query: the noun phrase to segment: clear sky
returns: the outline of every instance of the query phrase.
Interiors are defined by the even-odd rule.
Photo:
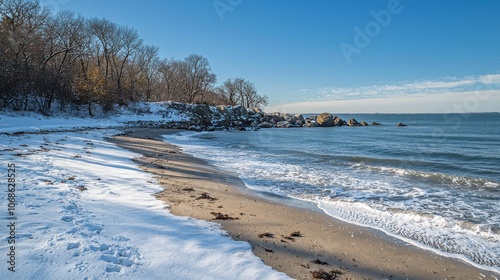
[[[160,57],[181,59],[193,53],[202,55],[208,59],[220,82],[232,77],[241,77],[254,82],[259,93],[269,97],[271,110],[298,112],[446,112],[471,111],[500,111],[500,0],[469,1],[459,0],[301,0],[146,0],[142,1],[120,0],[41,0],[41,4],[49,4],[54,11],[72,10],[86,17],[104,17],[114,22],[136,28],[146,43],[160,47]]]

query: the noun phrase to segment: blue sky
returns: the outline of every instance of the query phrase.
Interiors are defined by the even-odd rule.
[[[233,77],[242,77],[255,83],[259,93],[269,97],[271,109],[286,111],[331,111],[336,110],[354,112],[443,112],[454,111],[458,104],[470,111],[500,111],[500,1],[494,0],[475,1],[447,0],[434,1],[388,0],[318,0],[314,1],[284,0],[146,0],[141,2],[128,0],[41,0],[55,10],[72,10],[86,17],[104,17],[114,22],[136,28],[145,42],[159,47],[161,57],[183,58],[193,53],[204,55],[209,61],[220,82]],[[477,95],[477,91],[488,91],[488,94]]]

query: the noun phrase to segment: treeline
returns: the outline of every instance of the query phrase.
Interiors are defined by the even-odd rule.
[[[111,110],[117,104],[123,105],[137,101],[164,101],[168,100],[189,103],[240,105],[248,107],[256,107],[267,104],[267,97],[258,95],[254,84],[241,78],[230,79],[217,86],[217,78],[205,57],[193,54],[182,60],[159,58],[157,47],[144,44],[137,31],[129,27],[118,25],[105,19],[87,19],[70,12],[62,12],[54,15],[37,1],[27,0],[0,0],[0,109],[29,110],[48,114],[53,109],[62,109],[70,105],[87,105],[91,116],[93,103],[102,105],[105,110]]]

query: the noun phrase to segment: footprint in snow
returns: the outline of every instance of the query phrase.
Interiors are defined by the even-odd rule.
[[[121,270],[120,266],[116,265],[107,265],[106,268],[106,272],[110,273],[115,272],[120,272]]]
[[[63,216],[61,219],[62,221],[67,222],[72,222],[74,219],[74,217],[70,216]]]
[[[135,248],[127,246],[122,246],[114,244],[108,245],[103,243],[96,246],[91,245],[90,248],[93,251],[102,253],[99,259],[106,262],[110,263],[107,267],[106,272],[121,272],[122,267],[126,267],[130,268],[134,265],[140,265],[141,256]]]
[[[80,248],[81,244],[80,242],[69,242],[71,243],[67,243],[67,248],[65,249],[70,250]]]
[[[83,271],[87,270],[87,269],[89,266],[89,264],[82,261],[79,262],[75,264],[75,269],[79,271]]]

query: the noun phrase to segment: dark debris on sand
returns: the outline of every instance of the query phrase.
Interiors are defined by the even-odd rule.
[[[343,274],[340,270],[333,270],[329,272],[324,271],[323,269],[318,269],[320,270],[312,271],[311,271],[313,279],[317,279],[330,280],[339,279],[338,277]]]
[[[214,201],[218,199],[216,198],[211,197],[208,193],[204,193],[199,197],[195,199],[197,200],[206,199],[210,201]]]
[[[270,253],[274,253],[274,250],[270,248],[264,248],[265,251]]]
[[[266,233],[258,234],[259,239],[260,238],[265,238],[263,237],[268,238],[274,238],[274,234],[267,232]]]
[[[312,263],[320,265],[329,265],[329,263],[328,263],[317,258],[317,259],[311,261]]]
[[[295,238],[288,236],[284,236],[282,235],[283,238],[290,241],[295,242]]]
[[[223,214],[219,212],[211,212],[210,214],[214,215],[215,216],[214,220],[235,220],[240,219],[237,217],[232,217],[227,214]]]

